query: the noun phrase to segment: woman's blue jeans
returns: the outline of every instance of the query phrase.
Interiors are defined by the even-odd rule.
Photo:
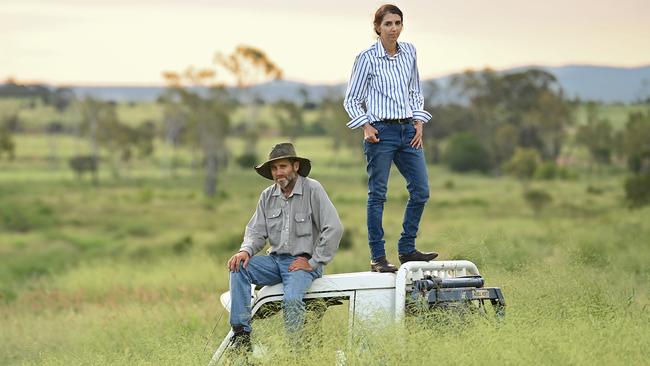
[[[322,276],[322,267],[309,273],[303,270],[289,271],[288,267],[296,258],[295,256],[271,254],[267,256],[251,256],[246,269],[242,266],[239,272],[230,272],[230,284],[231,300],[230,323],[232,327],[243,327],[244,331],[251,332],[251,285],[274,285],[282,282],[284,291],[283,306],[283,312],[286,329],[288,333],[294,333],[300,331],[303,327],[305,315],[305,309],[303,298],[306,292],[312,284],[313,280]]]
[[[412,253],[415,249],[415,240],[424,208],[429,196],[428,175],[423,150],[414,148],[409,143],[415,135],[415,127],[411,124],[389,124],[381,122],[376,122],[372,125],[378,130],[379,143],[370,143],[364,140],[364,151],[367,163],[368,185],[367,219],[368,237],[372,260],[386,255],[385,250],[384,232],[382,224],[383,211],[386,198],[389,174],[393,162],[406,181],[409,197],[404,214],[401,237],[398,242],[398,254]]]

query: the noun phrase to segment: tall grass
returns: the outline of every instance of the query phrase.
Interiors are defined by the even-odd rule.
[[[218,197],[210,200],[200,195],[201,174],[187,167],[177,178],[169,177],[157,158],[135,164],[132,174],[117,182],[104,173],[98,186],[77,180],[63,167],[48,169],[42,138],[26,137],[21,143],[27,153],[15,163],[3,162],[0,184],[0,365],[68,365],[73,364],[204,365],[229,328],[226,314],[217,297],[229,287],[225,261],[238,246],[245,225],[253,211],[260,191],[271,183],[251,171],[231,166],[221,178]],[[442,259],[470,259],[478,265],[489,286],[501,286],[507,301],[507,316],[503,323],[478,316],[459,319],[452,316],[411,318],[403,325],[386,324],[381,318],[358,328],[348,342],[346,313],[333,309],[322,323],[307,324],[317,336],[297,351],[285,340],[279,316],[255,323],[254,341],[265,346],[264,356],[253,361],[260,364],[335,364],[343,359],[350,365],[458,363],[517,364],[645,364],[649,358],[650,300],[650,208],[630,212],[623,203],[622,177],[614,175],[532,183],[552,194],[553,200],[538,216],[525,204],[519,182],[506,178],[453,174],[439,167],[430,167],[431,198],[424,213],[417,244],[420,249],[440,251]],[[296,148],[315,163],[311,175],[323,183],[350,234],[351,248],[340,251],[325,273],[367,271],[369,264],[364,221],[366,189],[361,157],[344,152],[334,159],[326,139],[299,139]],[[403,209],[407,196],[401,176],[392,172],[384,222],[389,257],[395,262]],[[261,157],[280,137],[260,143]],[[61,151],[74,152],[74,143],[68,143]],[[234,149],[241,147],[241,141],[230,141]]]

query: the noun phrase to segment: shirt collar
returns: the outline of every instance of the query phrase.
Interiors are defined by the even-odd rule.
[[[302,175],[297,174],[296,182],[292,191],[289,197],[293,196],[294,194],[298,194],[302,195],[303,193],[303,183],[304,177],[300,176]],[[274,189],[272,195],[273,196],[278,196],[282,195],[282,191],[278,183],[274,184]]]
[[[387,52],[384,48],[381,42],[381,39],[378,39],[375,45],[375,52],[377,57],[383,57],[390,58],[390,57]],[[397,42],[397,50],[396,54],[391,57],[397,57],[400,53],[402,49],[401,45],[400,47],[400,42]]]

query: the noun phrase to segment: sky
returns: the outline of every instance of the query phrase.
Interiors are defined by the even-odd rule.
[[[213,60],[216,53],[231,53],[239,43],[262,49],[284,72],[284,79],[309,83],[332,84],[348,81],[355,55],[377,41],[372,29],[373,14],[383,1],[351,0],[310,1],[284,0],[0,0],[0,81],[12,77],[21,82],[39,81],[57,85],[162,85],[162,71],[181,71],[190,67],[214,67]],[[417,48],[421,79],[466,70],[490,67],[497,69],[529,65],[560,66],[570,64],[587,64],[632,67],[650,64],[650,1],[646,0],[411,0],[394,2],[404,12],[404,29],[399,40],[413,43]],[[231,80],[225,72],[219,72],[216,77],[226,82]]]

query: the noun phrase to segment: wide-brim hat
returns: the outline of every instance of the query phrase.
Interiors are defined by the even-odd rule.
[[[271,163],[278,160],[291,158],[300,162],[299,167],[298,174],[304,177],[307,177],[311,169],[311,163],[309,159],[297,156],[294,146],[290,143],[279,143],[274,146],[269,154],[268,160],[265,162],[255,167],[255,170],[262,176],[273,181],[271,170]]]

